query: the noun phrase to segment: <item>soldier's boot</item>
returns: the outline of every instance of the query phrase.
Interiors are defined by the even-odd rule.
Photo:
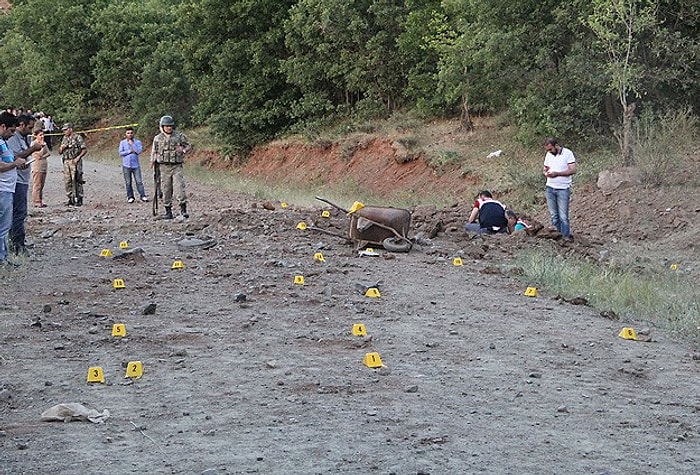
[[[165,212],[164,219],[173,219],[172,208],[173,207],[165,207]]]
[[[180,206],[180,211],[182,216],[187,219],[188,217],[189,219],[189,215],[187,212],[187,207],[186,203],[181,203]]]
[[[83,198],[81,197],[77,197],[76,200],[76,206],[83,206]]]
[[[75,201],[73,197],[69,197],[69,199],[67,203],[67,206],[73,206],[75,205]]]

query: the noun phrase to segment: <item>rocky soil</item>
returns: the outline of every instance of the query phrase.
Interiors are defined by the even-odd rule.
[[[668,259],[691,269],[698,260],[698,204],[681,191],[629,190],[625,207],[613,205],[609,196],[592,189],[574,199],[573,221],[580,238],[567,245],[551,239],[497,237],[471,240],[459,230],[471,197],[462,197],[453,209],[418,208],[414,215],[414,232],[425,236],[409,254],[392,254],[376,248],[378,256],[360,256],[355,246],[323,233],[295,229],[299,221],[343,233],[347,228],[347,216],[321,203],[314,208],[263,202],[189,181],[190,220],[153,220],[150,203],[127,203],[118,166],[88,163],[85,207],[64,207],[58,158],[54,158],[48,180],[48,208],[32,211],[27,224],[32,254],[14,271],[0,271],[0,473],[220,473],[347,473],[414,474],[490,473],[694,474],[700,472],[700,356],[693,345],[652,327],[645,342],[618,338],[622,326],[649,327],[645,322],[609,320],[593,308],[558,299],[542,290],[536,298],[523,295],[528,284],[508,274],[514,257],[525,245],[602,256],[636,255],[641,265],[663,265]],[[105,422],[41,422],[41,412],[58,403],[77,403],[111,415]],[[102,367],[105,384],[86,382],[90,367]],[[144,365],[141,379],[124,378],[131,361]],[[368,353],[378,353],[384,367],[371,369],[362,363]],[[126,336],[112,337],[113,324],[125,324]],[[354,324],[364,324],[367,336],[353,336]],[[361,291],[377,286],[381,297],[366,297]],[[430,237],[439,220],[444,231]],[[114,257],[99,256],[107,248]],[[452,265],[457,256],[465,265]]]

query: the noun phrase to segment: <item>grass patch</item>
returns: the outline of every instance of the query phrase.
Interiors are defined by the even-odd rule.
[[[700,289],[684,275],[669,269],[652,275],[627,268],[621,268],[613,265],[603,266],[583,260],[558,256],[539,251],[524,253],[518,259],[518,264],[523,270],[528,282],[537,284],[552,294],[558,294],[565,298],[584,297],[588,299],[590,305],[600,310],[612,310],[625,319],[644,320],[687,338],[696,344],[700,343],[700,311],[699,307]]]

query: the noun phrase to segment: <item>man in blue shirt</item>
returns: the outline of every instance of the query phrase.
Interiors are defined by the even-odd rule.
[[[15,159],[5,140],[13,135],[18,123],[16,118],[13,114],[3,111],[0,115],[0,266],[4,266],[9,265],[6,241],[7,236],[12,224],[14,193],[17,177],[17,168],[25,167],[25,160],[21,158]]]
[[[122,158],[123,175],[124,177],[128,203],[133,203],[135,200],[132,185],[132,177],[135,182],[141,201],[146,202],[148,201],[144,188],[140,166],[139,155],[142,151],[142,143],[139,139],[135,138],[135,133],[133,127],[128,127],[125,131],[125,139],[121,140],[119,147],[119,154]]]
[[[28,255],[25,240],[26,235],[25,224],[27,213],[27,199],[31,173],[30,164],[17,167],[17,176],[13,204],[13,216],[11,228],[9,234],[11,250],[15,255]],[[33,152],[41,150],[40,144],[30,145],[30,137],[36,120],[30,114],[22,114],[17,119],[18,123],[15,133],[6,141],[15,159],[20,158],[27,160]]]

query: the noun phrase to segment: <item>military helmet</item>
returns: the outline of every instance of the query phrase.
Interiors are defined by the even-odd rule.
[[[160,118],[159,126],[173,126],[175,125],[175,121],[172,116],[168,115],[165,115]]]

